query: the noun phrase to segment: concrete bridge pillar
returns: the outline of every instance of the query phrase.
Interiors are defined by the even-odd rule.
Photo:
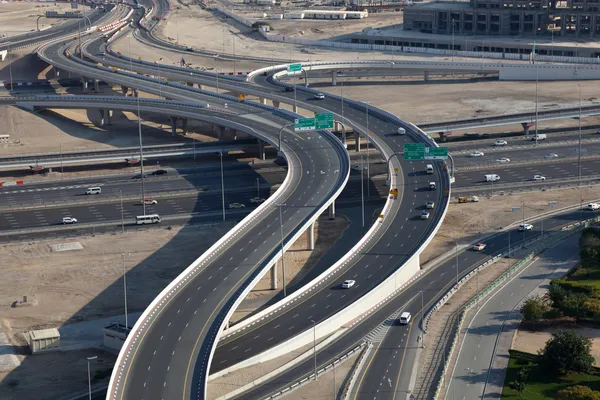
[[[192,82],[186,82],[186,85],[190,87],[194,87],[194,83]]]
[[[200,90],[204,90],[204,86],[201,84],[197,84],[197,85]]]
[[[181,119],[182,123],[182,133],[185,135],[187,135],[187,130],[188,120],[187,118],[183,118]]]
[[[361,145],[361,138],[358,132],[356,130],[355,134],[355,138],[356,146],[355,151],[358,152],[360,151]]]
[[[315,231],[314,233],[315,227],[315,223],[313,222],[308,229],[308,250],[314,250],[315,248]]]
[[[111,116],[112,110],[106,109],[102,109],[104,110],[100,110],[101,118],[102,118],[101,125],[103,126],[107,126],[111,125]]]
[[[328,210],[329,210],[329,219],[331,220],[335,220],[335,201],[331,203]]]
[[[523,123],[521,124],[522,126],[524,131],[524,135],[529,135],[530,129],[535,127],[535,124],[533,123]]]
[[[134,97],[137,97],[135,98],[139,97],[139,91],[140,90],[136,89],[131,90],[134,92],[132,93]]]
[[[336,86],[337,82],[337,71],[332,71],[331,74],[331,82],[332,86]]]
[[[293,108],[293,112],[296,113],[298,112],[298,107],[295,105],[293,105],[292,108]]]
[[[99,81],[98,79],[94,79],[94,88],[95,92],[99,92]]]
[[[261,104],[265,104],[266,105],[267,103],[266,98],[264,98],[260,97],[259,100]]]
[[[172,136],[174,136],[176,135],[177,127],[177,117],[170,117],[171,127],[172,132]]]
[[[276,263],[272,266],[271,271],[271,290],[277,290],[278,287],[277,282],[277,273],[278,263]]]
[[[426,71],[424,73],[424,81],[429,81],[429,73],[430,72]]]
[[[121,86],[121,88],[122,94],[126,95],[128,91],[128,87],[124,86]]]
[[[266,159],[265,150],[265,142],[259,139],[258,141],[259,153],[259,159],[264,161]]]
[[[81,78],[82,82],[83,93],[88,93],[88,79],[84,77]]]
[[[280,102],[275,100],[272,101],[274,107],[276,108],[280,108]]]
[[[222,126],[215,124],[213,124],[213,132],[217,134],[217,137],[220,142],[222,140],[223,132],[224,130]]]

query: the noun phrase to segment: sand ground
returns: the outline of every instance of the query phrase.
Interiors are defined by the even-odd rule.
[[[71,5],[68,3],[56,3],[52,2],[46,3],[37,3],[13,2],[11,3],[4,3],[0,4],[0,38],[7,36],[11,36],[30,31],[35,31],[37,28],[36,21],[38,16],[44,15],[39,21],[39,28],[41,29],[68,21],[67,19],[46,18],[45,11],[56,11],[60,12],[71,11]],[[77,9],[83,11],[83,6]],[[88,7],[85,13],[90,12]]]
[[[556,333],[559,329],[558,327],[546,327],[535,331],[519,329],[516,334],[511,348],[517,350],[533,354],[535,354],[544,347],[546,342],[551,339],[552,333]],[[562,329],[575,330],[578,334],[592,339],[592,345],[591,354],[594,358],[594,366],[600,366],[600,329],[584,326],[570,326]]]

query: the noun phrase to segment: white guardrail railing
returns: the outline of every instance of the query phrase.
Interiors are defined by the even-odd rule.
[[[351,326],[359,322],[403,289],[419,276],[420,267],[419,262],[419,254],[431,240],[441,225],[446,213],[450,195],[449,178],[446,168],[439,168],[440,176],[447,178],[448,194],[440,203],[440,207],[443,211],[427,238],[409,259],[392,274],[376,287],[360,299],[316,326],[314,330],[314,334],[320,338],[330,334],[343,325]],[[222,339],[227,338],[254,325],[291,305],[322,285],[334,274],[347,265],[353,257],[359,255],[382,226],[382,219],[378,220],[352,249],[333,265],[312,281],[284,299],[234,326],[223,333]],[[309,343],[313,338],[313,330],[308,330],[264,353],[260,354],[210,376],[210,380],[243,367],[274,358],[293,349],[301,347]],[[431,146],[438,146],[432,138],[414,125],[405,123],[392,114],[373,107],[369,107],[369,113],[387,121],[392,122],[404,127],[415,136],[417,140],[426,142]],[[287,64],[255,70],[249,76],[249,80],[260,74],[286,68]],[[382,151],[386,159],[392,156],[392,151],[380,142],[373,143]],[[353,107],[366,110],[366,104],[343,98],[343,101]],[[386,216],[393,203],[392,198],[388,197],[381,214]],[[353,126],[371,141],[372,139],[366,132],[363,127]],[[391,182],[390,187],[396,186],[396,178],[394,173],[390,171]],[[311,89],[298,87],[298,90],[317,93]],[[341,101],[339,97],[327,94],[326,96]],[[283,71],[274,75],[279,77],[287,72]]]
[[[239,233],[251,224],[268,209],[276,204],[281,196],[290,185],[290,177],[293,170],[292,163],[288,163],[288,174],[279,189],[262,204],[245,218],[232,230],[222,237],[160,293],[143,313],[130,332],[117,359],[116,366],[113,371],[109,385],[108,397],[116,400],[121,387],[125,367],[131,356],[133,349],[143,333],[150,328],[152,321],[169,299],[173,297],[183,286],[202,270],[204,266],[210,262],[217,252],[238,236]],[[340,145],[339,151],[345,154],[344,162],[348,165],[347,172],[340,186],[330,199],[314,212],[312,217],[298,230],[294,236],[286,242],[284,249],[289,248],[295,241],[341,193],[349,177],[349,156],[337,138],[329,132],[321,131],[335,143]],[[232,313],[245,296],[258,281],[281,256],[281,251],[274,256],[246,287],[239,297],[231,307],[226,316],[221,316],[221,331]],[[297,115],[262,105],[256,103],[256,107],[274,112],[281,117],[298,117]],[[253,130],[253,134],[268,142],[276,148],[275,140],[258,133]],[[195,89],[195,91],[221,98],[236,99],[231,96],[215,95],[214,93],[202,91]],[[208,362],[212,359],[215,347],[213,346]],[[286,144],[282,143],[285,151],[290,149]],[[152,80],[142,77],[138,76],[142,80]],[[228,125],[227,121],[222,121],[223,124]],[[248,102],[244,104],[253,104]]]
[[[517,262],[498,278],[497,278],[484,289],[479,292],[460,310],[458,323],[451,341],[449,350],[444,359],[446,360],[442,367],[442,373],[436,387],[433,398],[435,400],[439,399],[444,385],[446,375],[451,364],[452,360],[460,334],[466,312],[490,294],[509,279],[516,272],[528,263],[536,255],[542,252],[549,246],[562,240],[587,226],[591,223],[600,221],[600,217],[596,217],[584,221],[567,225],[560,230],[553,233],[549,233],[547,238],[538,237],[513,248],[512,251],[528,247],[530,245],[537,243],[536,247],[522,259]],[[425,322],[425,332],[427,331],[426,327],[432,315],[449,300],[456,291],[483,269],[491,265],[506,254],[503,252],[474,269],[466,275],[444,295],[428,313]]]

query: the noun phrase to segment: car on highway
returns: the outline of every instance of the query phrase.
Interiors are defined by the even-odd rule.
[[[263,198],[258,197],[254,197],[250,199],[250,202],[254,204],[260,204],[266,200]]]
[[[245,208],[245,204],[237,203],[231,203],[230,205],[229,203],[229,208],[232,209],[236,209]]]
[[[498,140],[494,142],[494,146],[503,146],[507,145],[507,141],[505,140]]]
[[[314,98],[318,100],[322,100],[325,99],[325,95],[321,93],[318,93],[314,95]]]
[[[356,165],[352,166],[352,168],[354,171],[360,172],[362,170],[367,170],[367,166],[363,165],[364,166],[359,165]]]
[[[522,232],[531,230],[533,229],[533,225],[529,224],[520,224],[518,228],[518,230]]]
[[[509,163],[511,161],[510,158],[506,157],[502,157],[502,158],[496,160],[496,162],[503,163]]]
[[[342,288],[347,289],[348,289],[352,287],[356,284],[356,281],[354,280],[345,280],[342,284]]]
[[[157,204],[157,200],[153,199],[146,198],[146,199],[140,201],[141,204],[150,205],[155,205]]]
[[[285,88],[285,92],[294,92],[294,87],[288,86],[286,87]]]
[[[484,156],[484,153],[480,151],[475,151],[471,153],[470,152],[470,157],[480,157]]]
[[[558,154],[554,153],[549,153],[544,156],[544,158],[548,159],[557,158],[559,157]]]
[[[78,222],[76,218],[70,217],[63,217],[62,219],[62,223],[65,224],[73,224]]]
[[[481,242],[476,244],[471,248],[475,251],[481,251],[485,249],[486,248],[486,244]]]
[[[427,201],[426,206],[427,209],[434,209],[435,203],[432,201]]]
[[[595,211],[600,209],[600,204],[596,203],[590,203],[587,205],[587,209],[591,211]]]
[[[404,312],[400,315],[399,320],[399,324],[402,325],[408,325],[410,322],[412,318],[410,312]]]
[[[132,179],[140,179],[144,178],[144,179],[148,177],[146,174],[142,175],[143,174],[138,174],[134,176],[133,175]]]
[[[430,215],[430,213],[426,211],[423,211],[421,214],[421,219],[424,220],[428,219]]]
[[[163,169],[158,169],[160,170],[157,170],[153,172],[152,171],[152,175],[165,175],[169,172],[168,171]]]
[[[536,181],[545,181],[545,176],[539,175],[534,175],[533,180]]]
[[[187,48],[185,50],[189,52],[193,52],[194,51],[193,48],[189,47],[185,47]]]

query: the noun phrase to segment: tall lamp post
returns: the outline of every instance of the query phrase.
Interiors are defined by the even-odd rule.
[[[366,143],[367,147],[366,151],[367,163],[367,197],[370,197],[370,162],[369,158],[370,140],[369,119],[369,112],[370,102],[364,102],[367,104],[366,109],[366,130],[367,128],[366,137]]]
[[[90,361],[97,359],[97,356],[93,356],[91,357],[87,357],[87,362],[88,382],[88,394],[89,400],[92,400],[91,380],[91,376]]]
[[[539,74],[539,64],[536,64],[536,90],[535,99],[536,103],[535,108],[535,144],[537,147],[538,143],[538,94]]]
[[[221,181],[221,185],[222,205],[222,218],[224,222],[226,217],[225,212],[225,208],[224,187],[224,179],[223,158],[223,152],[222,149],[219,153],[220,157],[220,161]]]
[[[421,347],[424,348],[424,337],[425,333],[424,328],[424,302],[423,297],[424,295],[423,290],[420,291],[421,295]]]
[[[312,322],[313,326],[313,344],[314,364],[314,372],[315,380],[319,380],[317,378],[317,367],[316,348],[316,324],[314,320],[309,320]]]
[[[142,197],[143,215],[146,215],[145,192],[144,172],[143,159],[142,131],[140,106],[139,91],[138,92],[137,99],[138,121],[139,146],[140,156],[140,161],[141,181]],[[109,112],[111,111],[106,111]]]
[[[121,253],[122,259],[123,279],[124,299],[125,323],[125,326],[126,330],[129,330],[128,317],[127,295],[127,289],[126,274],[125,261],[125,257],[131,255],[131,253]]]

